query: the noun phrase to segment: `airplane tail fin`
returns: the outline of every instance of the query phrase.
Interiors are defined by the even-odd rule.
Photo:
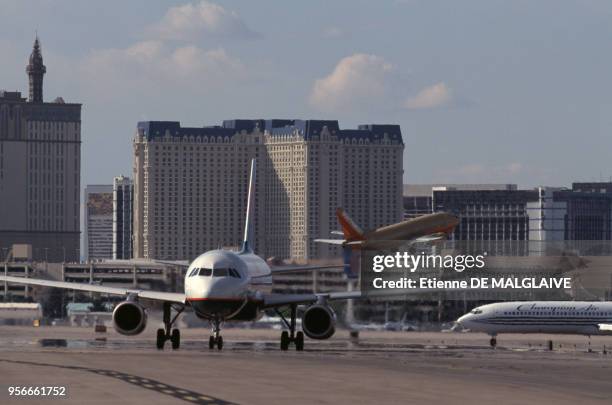
[[[357,279],[360,272],[360,263],[361,259],[359,250],[351,247],[345,246],[343,249],[343,268],[346,275],[350,279]]]
[[[241,253],[250,253],[254,251],[254,241],[253,216],[255,192],[256,170],[256,160],[254,157],[251,161],[250,175],[248,193],[246,216],[244,235]]]
[[[337,208],[336,213],[337,217],[342,229],[346,241],[364,240],[364,232],[349,216],[342,208]]]

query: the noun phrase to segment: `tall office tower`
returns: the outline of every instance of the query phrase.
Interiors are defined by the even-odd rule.
[[[314,243],[313,239],[330,235],[338,227],[335,211],[337,207],[344,207],[364,229],[399,221],[402,215],[402,165],[403,143],[399,125],[364,125],[352,130],[341,130],[336,120],[225,120],[222,127],[184,128],[177,122],[140,122],[134,140],[134,257],[166,259],[189,259],[206,250],[223,246],[238,246],[243,231],[250,158],[258,157],[255,227],[256,251],[267,257],[302,260],[334,256],[339,253],[331,247]]]
[[[89,185],[85,188],[84,199],[84,237],[83,241],[84,257],[87,261],[102,259],[108,259],[112,258],[113,226],[113,186],[109,185]]]
[[[34,260],[71,261],[79,259],[80,215],[79,210],[80,186],[81,105],[65,103],[63,99],[58,97],[52,102],[43,102],[43,77],[46,71],[43,61],[39,39],[36,38],[26,71],[29,77],[29,100],[23,99],[20,92],[0,91],[0,194],[2,198],[0,213],[0,248],[9,248],[14,244],[32,244]]]
[[[123,176],[114,177],[113,188],[113,217],[112,240],[112,255],[113,259],[132,259],[132,246],[133,202],[133,184],[130,178]]]

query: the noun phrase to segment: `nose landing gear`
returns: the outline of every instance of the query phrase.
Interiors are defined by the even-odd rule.
[[[491,348],[495,348],[497,344],[496,336],[494,335],[492,335],[490,340],[490,344]]]
[[[223,346],[223,339],[220,335],[220,319],[217,317],[211,321],[212,325],[212,330],[213,334],[209,338],[209,349],[214,349],[215,345],[218,350],[222,350]]]
[[[280,317],[289,331],[284,331],[281,333],[280,346],[281,350],[284,351],[288,350],[290,343],[294,342],[297,351],[303,351],[304,347],[304,335],[302,331],[295,332],[296,326],[297,304],[292,304],[290,308],[291,308],[291,313],[290,322],[288,322],[281,312],[277,308],[276,311]]]
[[[164,302],[163,305],[163,318],[164,328],[157,329],[157,336],[156,345],[159,350],[162,350],[166,341],[170,340],[172,344],[172,349],[177,350],[180,346],[180,332],[178,328],[171,329],[180,314],[184,311],[184,307],[174,308],[176,312],[175,316],[171,318],[172,303]]]

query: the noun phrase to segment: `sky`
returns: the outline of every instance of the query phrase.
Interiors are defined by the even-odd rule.
[[[404,141],[404,183],[516,183],[520,186],[569,186],[572,181],[608,181],[612,171],[612,2],[601,0],[483,0],[479,1],[395,0],[338,0],[298,2],[263,0],[254,1],[66,0],[0,0],[0,89],[27,91],[25,68],[36,30],[40,38],[47,72],[45,79],[45,100],[61,96],[68,102],[82,102],[82,184],[110,184],[116,174],[132,175],[132,140],[138,120],[174,120],[185,126],[215,125],[232,118],[270,118],[339,119],[342,129],[368,123],[393,123],[401,125]]]

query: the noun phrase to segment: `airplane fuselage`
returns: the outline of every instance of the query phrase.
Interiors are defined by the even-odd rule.
[[[532,301],[530,302],[506,302],[489,304],[478,307],[458,319],[457,323],[473,331],[484,332],[493,336],[502,333],[549,333],[594,335],[610,333],[602,330],[601,325],[607,325],[612,324],[612,302],[546,301]]]
[[[428,235],[439,233],[447,233],[452,231],[459,222],[457,217],[448,213],[433,213],[419,216],[402,222],[382,227],[365,233],[364,238],[367,241],[381,241],[404,240],[409,240]]]
[[[251,287],[257,285],[271,285],[271,270],[267,263],[258,256],[250,252],[236,252],[225,250],[214,250],[202,254],[191,263],[185,275],[185,291],[186,301],[190,304],[197,316],[204,319],[241,320],[245,321],[258,319],[261,315],[259,305],[261,301],[260,293]]]

